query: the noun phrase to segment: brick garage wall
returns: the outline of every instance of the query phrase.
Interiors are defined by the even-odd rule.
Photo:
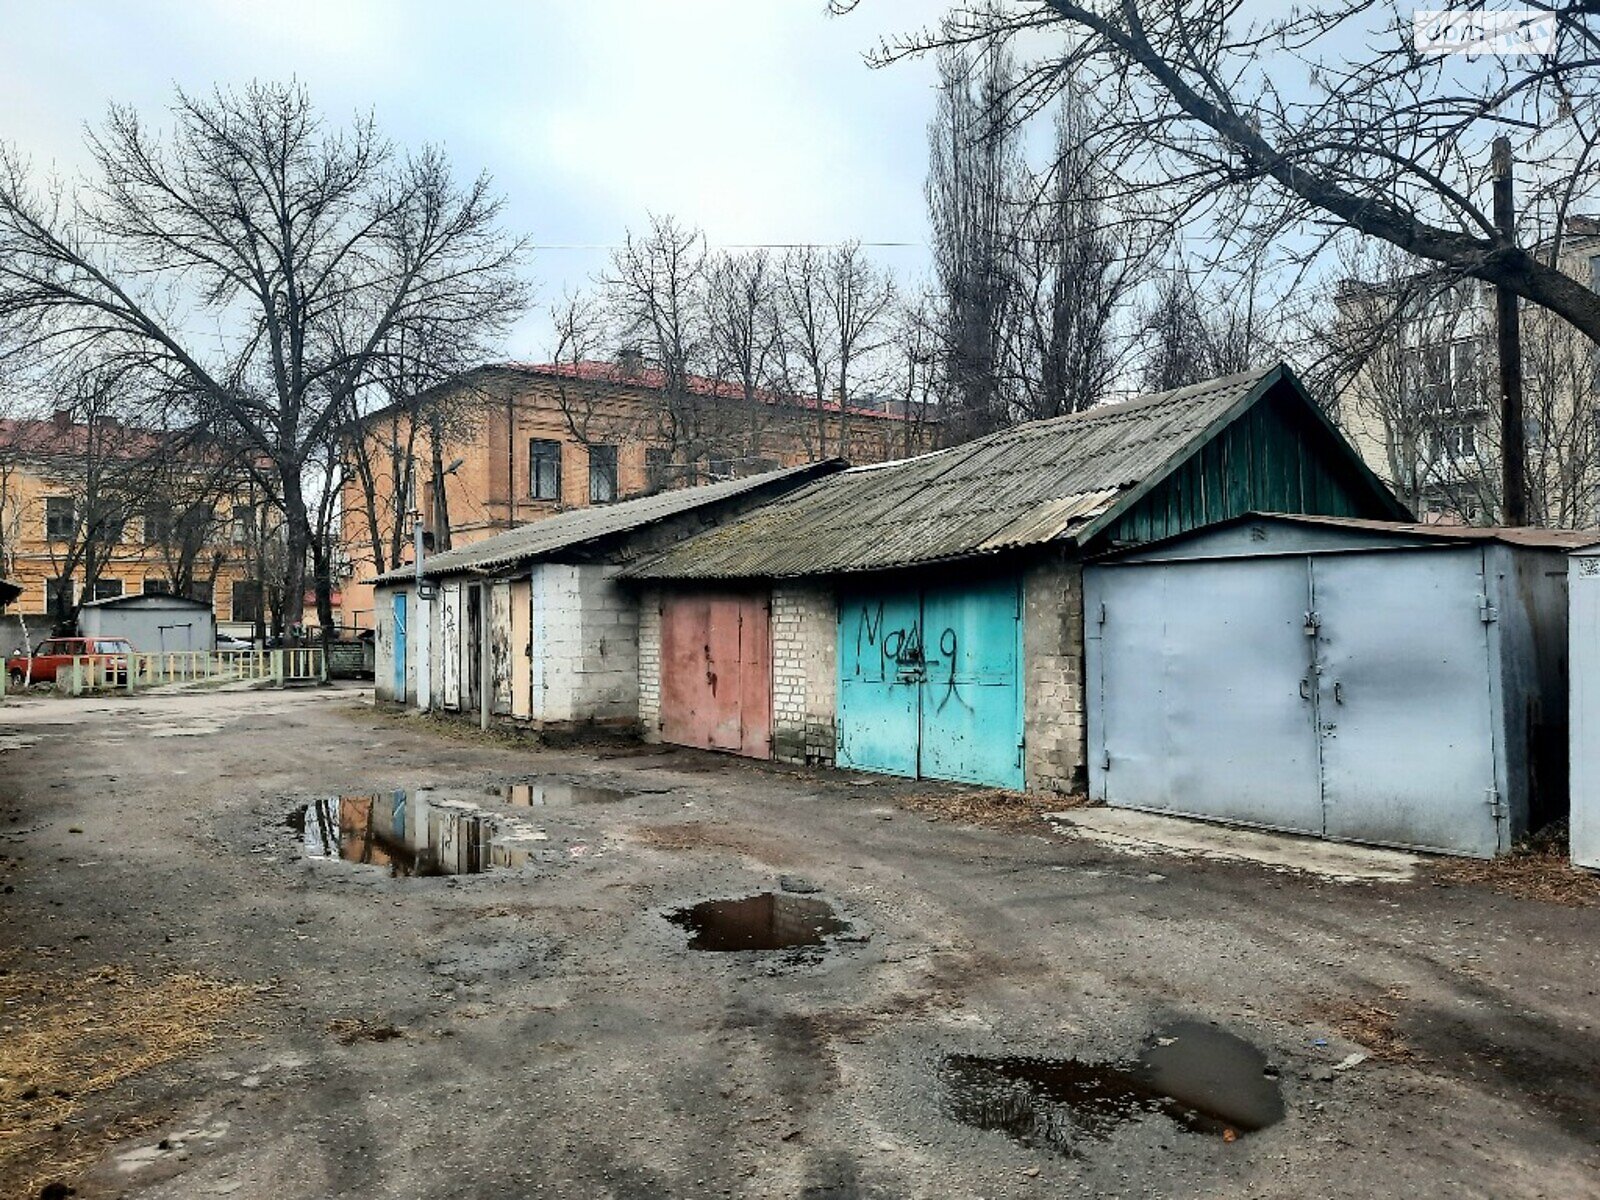
[[[774,586],[771,602],[773,757],[780,762],[832,765],[835,753],[837,606],[832,589],[779,585]]]
[[[1081,565],[1076,561],[1054,560],[1033,565],[1024,572],[1025,728],[1025,770],[1027,787],[1034,791],[1082,792],[1086,785],[1087,752],[1083,676],[1083,599]]]
[[[658,742],[660,738],[660,671],[662,595],[658,589],[646,588],[639,592],[637,598],[638,627],[637,642],[638,717],[642,739],[647,742]]]

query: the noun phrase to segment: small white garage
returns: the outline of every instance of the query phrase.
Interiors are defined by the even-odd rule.
[[[1571,704],[1571,804],[1570,839],[1572,863],[1600,871],[1600,544],[1574,553],[1569,561]]]
[[[1112,554],[1084,569],[1091,796],[1110,804],[1342,839],[1486,858],[1508,850],[1518,836],[1564,814],[1567,801],[1567,552],[1592,536],[1549,530],[1427,526],[1318,517],[1254,514],[1179,537]]]

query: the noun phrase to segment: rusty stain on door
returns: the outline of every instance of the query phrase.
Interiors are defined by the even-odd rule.
[[[661,608],[661,732],[664,740],[678,744],[726,751],[764,759],[770,752],[771,669],[768,603],[764,596],[743,593],[705,592],[667,598]]]

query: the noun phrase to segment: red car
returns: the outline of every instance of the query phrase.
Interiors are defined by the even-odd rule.
[[[13,687],[21,687],[30,676],[33,683],[54,682],[60,669],[70,669],[73,657],[86,657],[106,660],[110,671],[116,675],[125,674],[128,655],[134,652],[132,645],[124,639],[102,638],[56,637],[41,642],[31,657],[24,653],[18,653],[6,661],[7,673]]]

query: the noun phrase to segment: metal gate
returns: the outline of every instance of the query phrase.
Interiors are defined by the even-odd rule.
[[[459,583],[452,581],[442,585],[439,591],[440,611],[439,634],[442,704],[444,709],[454,711],[461,708],[461,644],[460,627],[461,595]]]
[[[841,596],[838,656],[837,761],[842,766],[908,776],[936,778],[1020,789],[1024,786],[1021,663],[1021,590],[1015,579],[898,593],[875,592]]]
[[[668,597],[661,607],[661,733],[666,742],[727,751],[764,759],[770,755],[771,697],[771,665],[768,603],[764,597],[734,593],[698,593]]]
[[[1153,563],[1091,569],[1087,612],[1092,794],[1112,805],[1171,812],[1340,838],[1484,856],[1502,849],[1483,551],[1476,548],[1458,552],[1339,554]]]
[[[398,591],[393,598],[393,652],[394,658],[393,699],[402,703],[406,700],[406,677],[407,671],[406,658],[407,640],[406,617],[406,594]]]

